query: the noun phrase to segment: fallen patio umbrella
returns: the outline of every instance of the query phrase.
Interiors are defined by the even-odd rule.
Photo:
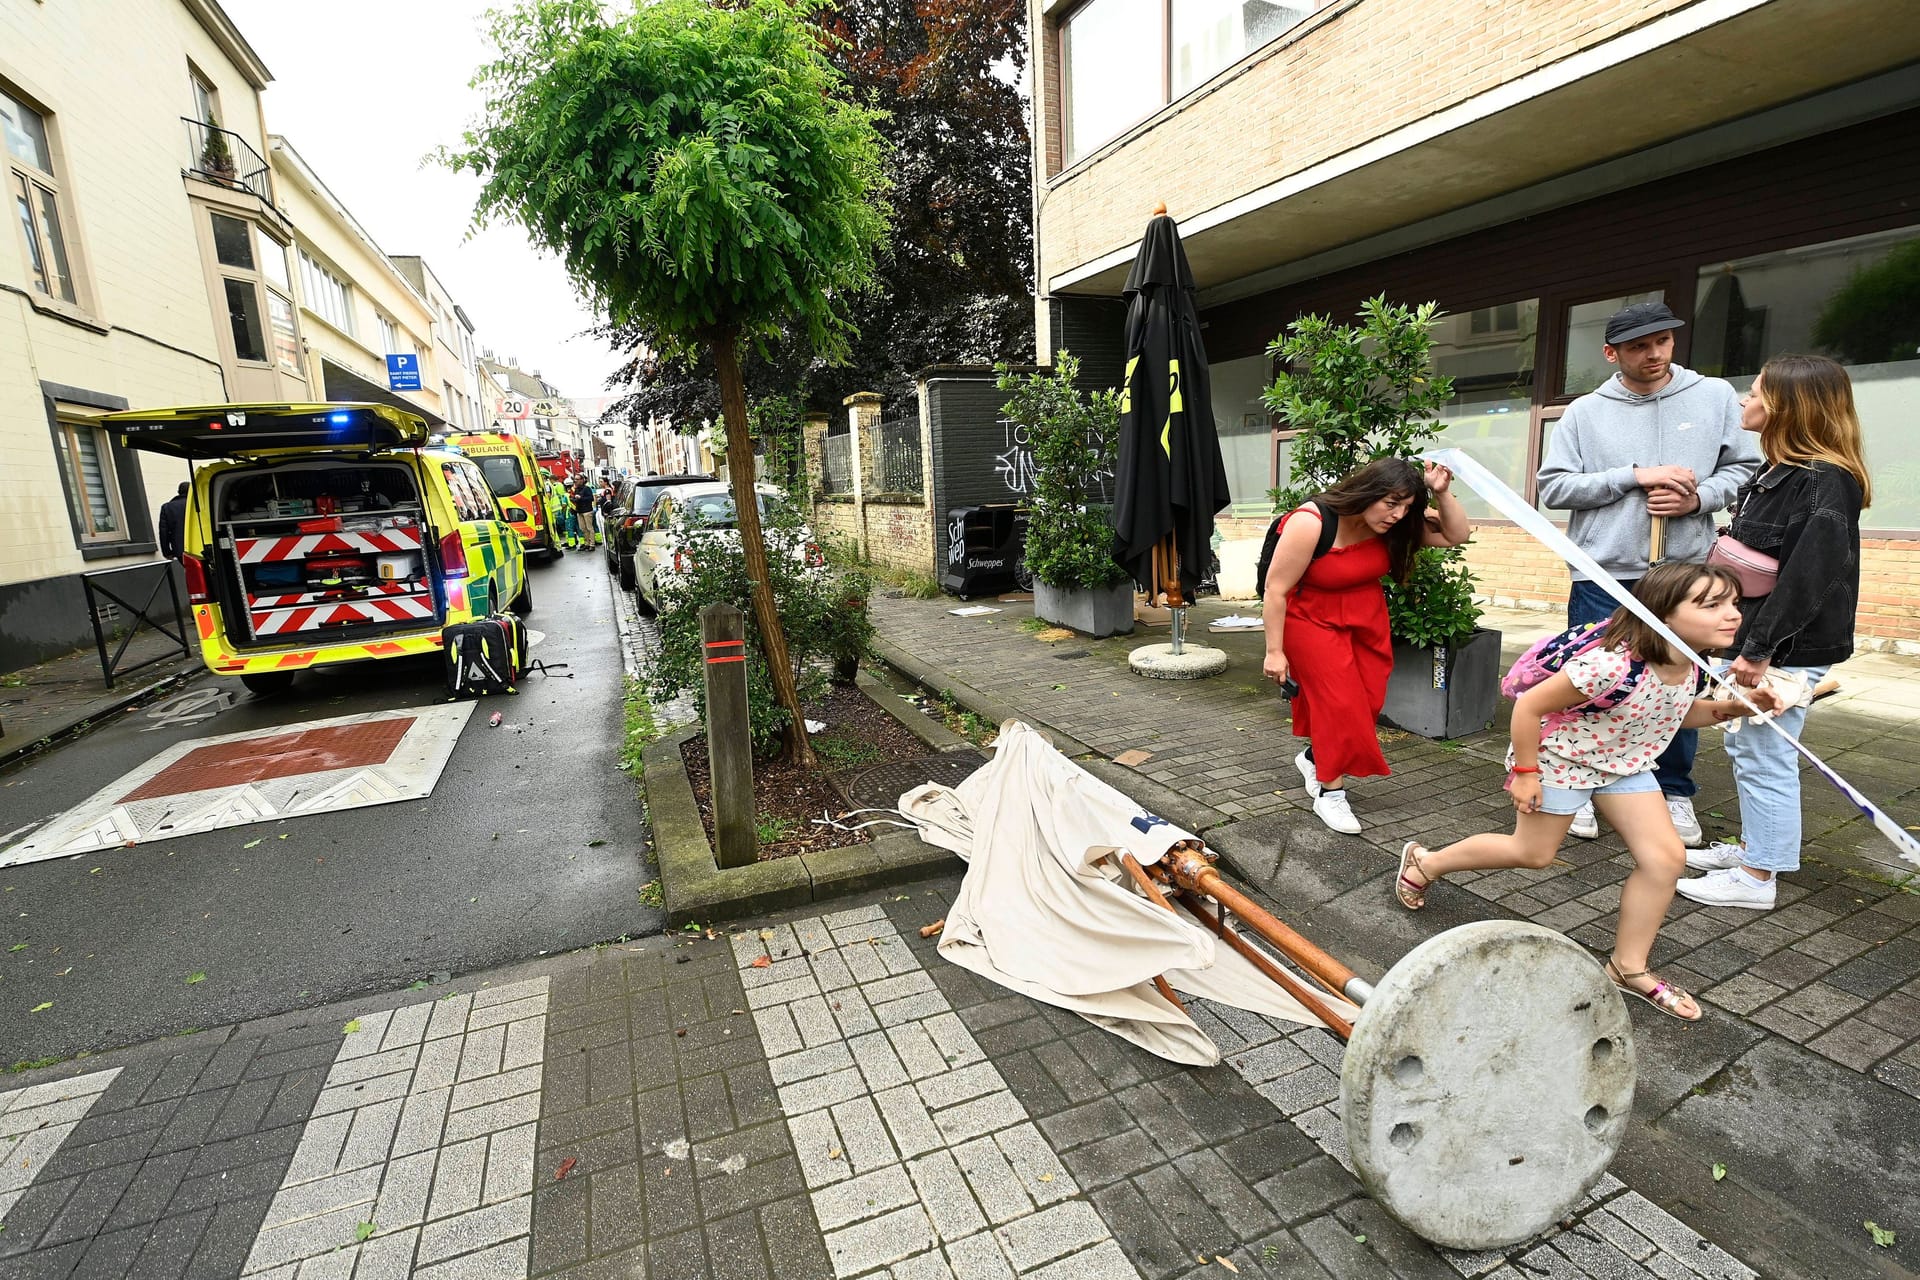
[[[1114,510],[1114,557],[1146,592],[1150,604],[1165,602],[1173,612],[1172,653],[1184,652],[1184,610],[1192,601],[1209,565],[1215,515],[1231,501],[1211,403],[1208,365],[1193,300],[1194,280],[1175,224],[1161,204],[1149,224],[1127,280],[1126,361],[1121,407]]]
[[[1380,1205],[1419,1235],[1448,1247],[1483,1250],[1528,1239],[1569,1214],[1605,1171],[1624,1137],[1635,1082],[1635,1053],[1625,1004],[1592,956],[1568,938],[1531,922],[1488,919],[1445,931],[1415,947],[1371,984],[1226,881],[1201,838],[1149,813],[1060,753],[1027,724],[1004,723],[991,761],[953,788],[930,783],[903,794],[899,809],[920,827],[922,838],[968,860],[967,872],[938,932],[941,957],[1016,992],[1068,1011],[1165,1059],[1194,1066],[1216,1063],[1221,1052],[1188,1008],[1194,998],[1301,1025],[1321,1025],[1348,1043],[1340,1063],[1339,1109],[1352,1168]],[[1162,1088],[1201,1088],[1174,1076]]]

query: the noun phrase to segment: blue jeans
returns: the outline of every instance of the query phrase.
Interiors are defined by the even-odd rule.
[[[1619,795],[1653,793],[1659,790],[1650,770],[1619,778],[1600,787],[1591,789],[1563,788],[1542,783],[1542,799],[1540,812],[1562,816],[1575,815],[1597,795]]]
[[[1794,748],[1769,727],[1749,723],[1725,735],[1726,751],[1732,763],[1740,804],[1743,862],[1757,870],[1788,872],[1799,870],[1802,826],[1799,768],[1800,758]],[[1798,738],[1809,708],[1801,705],[1777,716],[1778,726]],[[1828,667],[1778,667],[1784,673],[1804,673],[1810,682],[1818,682]]]
[[[1691,776],[1698,740],[1698,730],[1682,729],[1655,761],[1653,772],[1661,791],[1668,797],[1690,798],[1697,793],[1697,785]],[[1584,580],[1573,580],[1568,605],[1568,627],[1607,620],[1619,606],[1598,584]],[[1622,582],[1630,592],[1637,582]]]

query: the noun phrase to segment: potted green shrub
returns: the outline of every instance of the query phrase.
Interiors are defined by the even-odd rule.
[[[1033,456],[1034,472],[1024,563],[1032,575],[1036,617],[1098,638],[1132,631],[1134,590],[1127,574],[1111,555],[1112,527],[1104,510],[1088,501],[1098,477],[1112,472],[1117,441],[1119,395],[1112,389],[1086,394],[1077,387],[1079,360],[1063,349],[1050,370],[1016,374],[1007,364],[996,365],[997,387],[1011,396],[1001,410],[1026,433]]]
[[[206,121],[206,138],[200,160],[199,167],[202,172],[225,181],[233,181],[236,170],[233,154],[225,133],[220,126],[216,116]]]
[[[1452,396],[1452,379],[1432,374],[1432,329],[1438,313],[1434,302],[1415,307],[1388,303],[1382,295],[1365,302],[1356,325],[1335,325],[1328,316],[1298,317],[1267,349],[1281,370],[1263,398],[1288,428],[1301,432],[1292,442],[1289,484],[1270,492],[1278,511],[1289,510],[1376,457],[1412,457],[1433,445],[1442,430],[1437,414]],[[1460,548],[1422,549],[1406,586],[1386,584],[1395,660],[1381,718],[1399,728],[1431,738],[1454,738],[1490,724],[1498,698],[1501,646],[1499,633],[1477,627],[1481,611],[1473,600],[1473,580]]]

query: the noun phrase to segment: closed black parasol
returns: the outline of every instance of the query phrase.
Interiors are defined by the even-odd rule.
[[[1208,569],[1215,516],[1230,500],[1211,402],[1208,367],[1193,300],[1194,282],[1175,222],[1162,211],[1151,220],[1127,281],[1126,364],[1119,432],[1114,519],[1114,556],[1157,604],[1163,593],[1173,609],[1189,604]]]

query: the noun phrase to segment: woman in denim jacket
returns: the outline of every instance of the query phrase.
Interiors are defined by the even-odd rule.
[[[1851,656],[1859,583],[1860,514],[1872,499],[1850,379],[1839,364],[1822,356],[1780,355],[1766,364],[1742,402],[1742,427],[1758,433],[1765,462],[1761,473],[1740,492],[1728,533],[1753,550],[1778,558],[1779,573],[1771,593],[1742,601],[1743,623],[1736,639],[1730,674],[1737,684],[1753,687],[1772,669],[1817,683],[1830,666]],[[1725,740],[1740,800],[1742,837],[1738,844],[1722,842],[1687,854],[1688,865],[1709,874],[1679,882],[1678,893],[1704,904],[1767,910],[1775,905],[1777,873],[1799,869],[1802,826],[1797,752],[1783,737],[1761,726],[1748,726]],[[1797,737],[1807,714],[1804,704],[1777,715],[1778,726]]]

